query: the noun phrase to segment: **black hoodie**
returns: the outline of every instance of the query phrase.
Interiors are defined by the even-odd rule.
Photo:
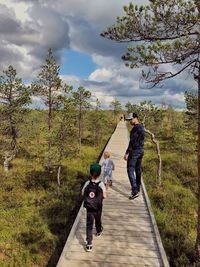
[[[129,154],[134,153],[135,150],[143,150],[144,148],[144,135],[145,137],[144,126],[141,124],[135,124],[130,133],[130,138],[129,145],[126,151],[126,154]]]

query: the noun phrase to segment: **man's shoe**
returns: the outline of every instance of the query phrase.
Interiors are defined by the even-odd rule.
[[[88,243],[86,246],[86,250],[87,252],[91,252],[92,250],[92,244],[89,245]]]
[[[96,236],[100,236],[103,232],[103,227],[101,227],[101,231],[96,233]]]
[[[129,197],[130,201],[131,200],[139,196],[139,192],[133,192]]]

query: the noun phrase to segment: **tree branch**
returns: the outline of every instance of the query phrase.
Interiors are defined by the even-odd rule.
[[[119,43],[123,43],[138,42],[144,41],[148,43],[149,42],[160,41],[164,41],[180,39],[180,37],[185,37],[186,35],[185,33],[174,36],[142,36],[142,38],[140,34],[139,36],[127,37],[130,39],[121,40],[122,37],[116,35],[114,39],[113,36],[108,36],[110,35],[106,33],[108,32],[104,32],[100,34],[102,35],[100,36],[104,37],[109,38],[109,39],[114,40]],[[188,36],[194,36],[199,34],[199,31],[195,31],[197,32],[187,33]]]
[[[159,143],[155,138],[154,134],[149,130],[145,128],[144,131],[145,129],[145,133],[149,134],[153,143],[156,145],[157,151],[158,161],[157,176],[157,180],[159,185],[161,185],[161,177],[162,163],[160,151],[160,148]]]

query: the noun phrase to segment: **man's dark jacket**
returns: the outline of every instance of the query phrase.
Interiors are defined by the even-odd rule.
[[[126,154],[132,154],[137,150],[144,150],[144,135],[145,137],[144,126],[141,124],[136,124],[132,129],[130,134],[130,138],[129,145],[126,151]]]

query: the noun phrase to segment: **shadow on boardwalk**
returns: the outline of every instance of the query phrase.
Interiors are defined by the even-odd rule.
[[[130,188],[129,188],[123,184],[117,181],[114,181],[112,187],[109,188],[110,191],[110,189],[115,191],[119,193],[127,199],[129,196],[128,189],[130,192]]]

